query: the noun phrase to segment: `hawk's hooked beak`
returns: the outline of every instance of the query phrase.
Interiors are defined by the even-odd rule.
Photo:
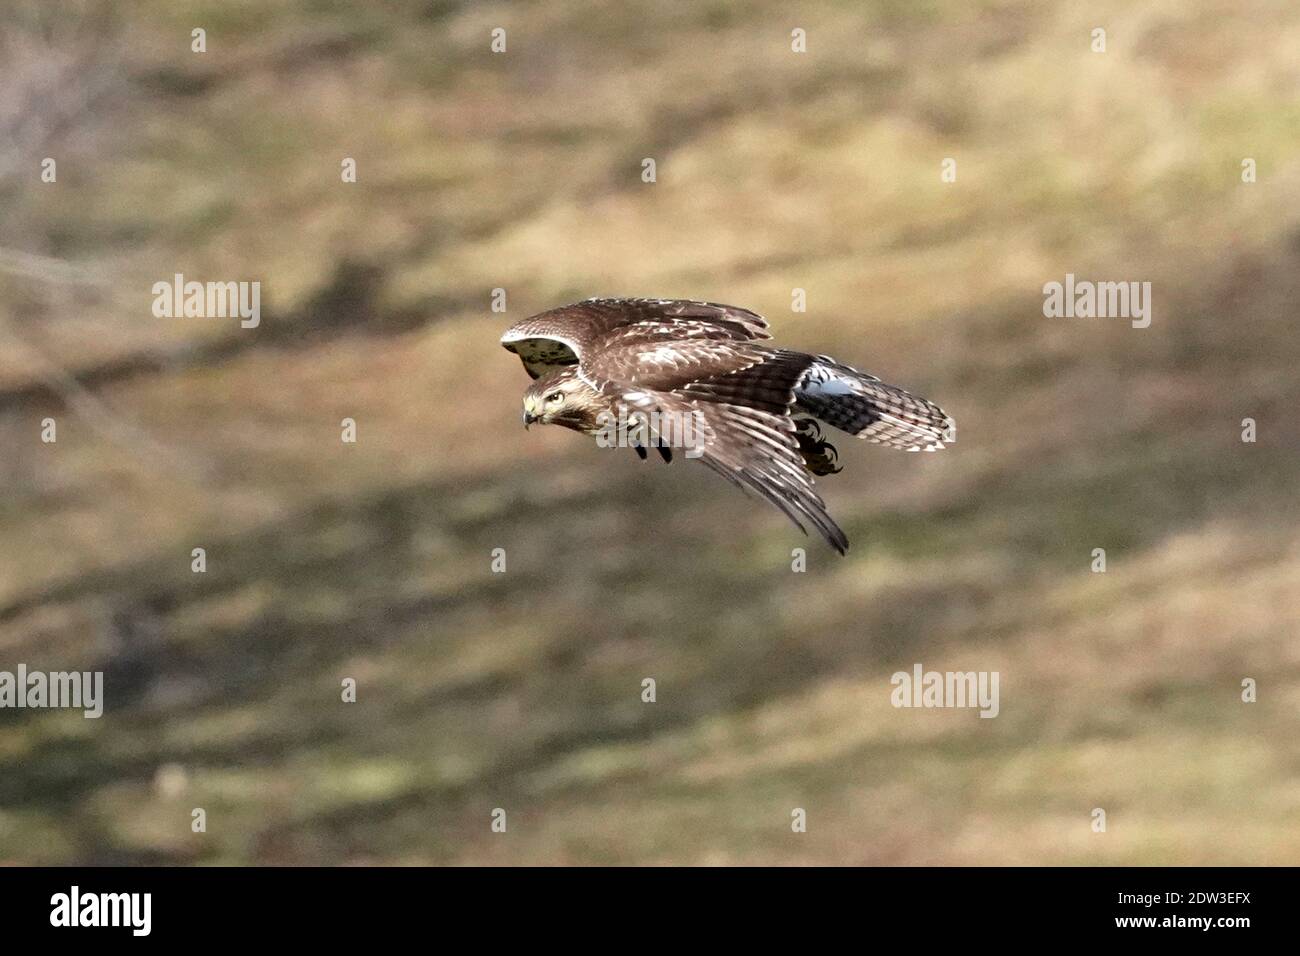
[[[536,414],[537,408],[536,404],[529,395],[525,400],[523,406],[522,419],[525,429],[533,423],[539,420],[540,416]]]

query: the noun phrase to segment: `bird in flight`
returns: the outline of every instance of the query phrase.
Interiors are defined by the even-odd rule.
[[[955,422],[936,405],[833,359],[771,346],[768,322],[754,312],[733,306],[685,300],[598,297],[547,311],[514,323],[500,339],[503,346],[518,356],[533,380],[523,397],[523,423],[557,424],[596,437],[601,444],[630,444],[644,460],[651,446],[669,463],[675,446],[742,488],[752,490],[775,506],[806,534],[808,524],[842,555],[849,542],[814,489],[812,476],[838,473],[836,448],[822,438],[821,423],[867,440],[910,451],[936,451],[955,440]]]

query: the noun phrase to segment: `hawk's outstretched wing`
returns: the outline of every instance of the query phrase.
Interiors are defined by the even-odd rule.
[[[593,352],[582,361],[579,373],[594,388],[633,386],[678,393],[687,398],[749,406],[779,414],[788,414],[795,400],[795,390],[815,360],[809,355],[746,341],[688,340],[675,339],[658,342],[635,342]]]
[[[529,375],[535,379],[565,365],[575,364],[597,350],[676,339],[722,341],[739,341],[770,338],[767,322],[754,312],[733,306],[687,300],[615,298],[587,300],[531,316],[510,327],[501,338],[502,346],[519,355]]]
[[[828,514],[824,502],[814,490],[812,477],[805,467],[795,435],[795,423],[788,415],[701,397],[690,397],[680,392],[665,392],[642,388],[626,390],[608,385],[605,392],[632,409],[658,413],[660,421],[691,422],[690,445],[686,457],[695,457],[738,487],[753,491],[777,507],[805,534],[809,524],[839,553],[844,554],[849,543],[845,534]]]
[[[744,341],[674,339],[666,342],[640,341],[592,352],[579,367],[581,376],[613,401],[638,410],[673,415],[678,423],[689,416],[696,424],[697,454],[693,456],[733,483],[755,492],[776,506],[802,530],[810,523],[832,547],[844,554],[848,539],[827,513],[800,452],[795,422],[790,416],[798,385],[815,359],[809,355]]]

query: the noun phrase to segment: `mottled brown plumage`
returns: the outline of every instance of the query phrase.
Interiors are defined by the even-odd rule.
[[[823,439],[817,420],[859,437],[907,450],[937,450],[955,438],[953,421],[935,405],[830,358],[770,346],[767,322],[759,315],[737,307],[685,300],[593,299],[544,312],[514,324],[502,338],[503,347],[517,354],[534,381],[524,396],[525,424],[536,421],[603,436],[610,419],[648,423],[648,428],[632,429],[642,458],[649,444],[671,461],[672,422],[695,440],[686,451],[732,482],[756,492],[786,514],[802,530],[810,524],[841,554],[849,543],[814,490],[811,476],[838,473],[836,448]]]

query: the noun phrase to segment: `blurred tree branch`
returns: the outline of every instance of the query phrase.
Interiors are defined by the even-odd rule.
[[[112,4],[103,0],[52,4],[37,2],[17,2],[0,13],[0,169],[0,192],[12,195],[36,182],[43,158],[91,148],[97,132],[109,124],[111,100],[125,88],[120,27]],[[63,363],[19,330],[12,314],[0,316],[0,334],[31,363],[32,374],[102,438],[131,450],[187,480],[202,482],[211,470],[187,452],[159,441],[139,424],[87,389]],[[104,286],[110,279],[93,264],[76,264],[28,249],[0,245],[0,272],[39,284],[39,296],[51,306],[51,314],[68,314],[79,307],[69,290],[79,286]],[[16,246],[36,244],[36,236],[6,237]],[[0,200],[7,209],[15,204]]]
[[[69,139],[86,136],[106,121],[104,106],[110,97],[122,88],[120,32],[111,4],[97,0],[65,5],[19,1],[0,14],[0,75],[5,79],[0,88],[0,183],[21,175],[35,175],[39,161]]]

